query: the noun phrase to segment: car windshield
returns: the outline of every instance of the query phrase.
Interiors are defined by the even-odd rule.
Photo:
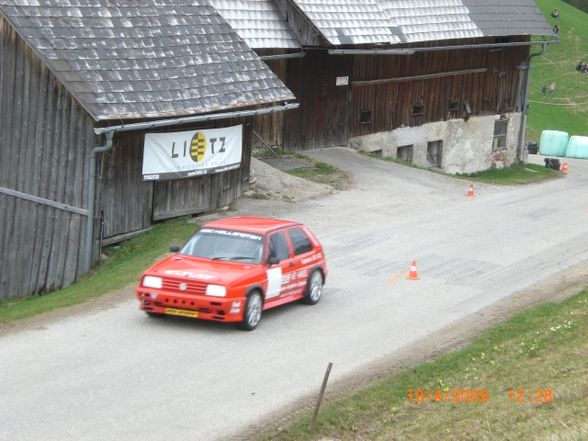
[[[262,236],[248,233],[228,230],[205,228],[201,228],[182,249],[180,253],[185,255],[216,260],[225,260],[252,263],[260,263],[262,256]]]

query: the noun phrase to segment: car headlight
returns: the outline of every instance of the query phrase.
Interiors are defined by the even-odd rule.
[[[162,287],[162,279],[161,277],[153,276],[145,276],[143,279],[143,283],[142,281],[143,286],[150,288],[161,289]]]
[[[221,297],[226,297],[226,287],[221,285],[219,285],[209,284],[206,289],[206,295],[210,296]]]

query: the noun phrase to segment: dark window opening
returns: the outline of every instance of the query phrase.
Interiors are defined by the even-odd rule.
[[[360,114],[360,124],[367,124],[372,122],[372,112],[371,110],[369,111],[362,111]]]
[[[412,108],[412,116],[422,116],[424,113],[424,105],[422,104],[414,104]]]
[[[413,150],[413,145],[404,145],[406,146],[401,146],[397,147],[397,156],[396,154],[397,159],[400,159],[407,162],[412,162]]]
[[[501,44],[505,43],[509,43],[512,42],[512,38],[510,37],[506,37],[502,36],[504,37],[497,37],[495,38],[495,42]]]
[[[459,112],[460,108],[460,102],[457,100],[449,100],[448,103],[448,112]]]
[[[493,150],[506,149],[506,143],[508,123],[509,119],[501,119],[495,121],[492,148]]]
[[[270,238],[269,257],[277,257],[280,261],[288,259],[290,256],[290,252],[287,240],[284,232],[278,232],[271,235]]]
[[[442,168],[442,154],[443,140],[438,140],[436,141],[428,142],[427,147],[427,160],[430,166]]]
[[[294,250],[295,255],[297,255],[312,251],[313,249],[312,245],[309,239],[304,232],[300,229],[292,229],[288,231]]]

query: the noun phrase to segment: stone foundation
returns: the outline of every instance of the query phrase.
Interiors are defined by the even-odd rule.
[[[418,166],[425,167],[438,167],[449,173],[471,173],[492,168],[502,168],[512,165],[516,160],[516,154],[521,117],[521,113],[506,113],[501,118],[508,120],[504,147],[493,147],[495,122],[500,119],[501,115],[477,116],[470,117],[467,121],[463,119],[457,119],[426,124],[414,127],[402,127],[389,132],[383,132],[352,138],[350,142],[350,147],[369,152],[381,151],[383,156],[398,158],[398,147],[411,146],[412,154],[411,162]],[[438,163],[435,158],[427,155],[429,144],[441,140],[441,157]],[[431,151],[436,149],[431,145]],[[404,155],[408,149],[404,149]]]

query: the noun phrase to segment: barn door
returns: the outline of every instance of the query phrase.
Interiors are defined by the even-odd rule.
[[[284,116],[284,132],[283,137],[284,147],[289,150],[301,150],[340,145],[347,145],[349,138],[349,121],[350,91],[349,86],[337,86],[337,78],[347,77],[351,82],[352,57],[348,56],[329,55],[325,52],[308,52],[304,58],[289,60],[287,80],[287,85],[294,93],[301,105],[298,110],[286,112]]]

